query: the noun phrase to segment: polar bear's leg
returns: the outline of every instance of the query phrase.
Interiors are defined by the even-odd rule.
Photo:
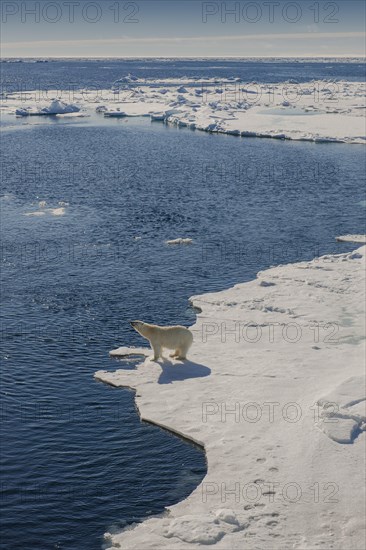
[[[182,346],[181,348],[176,351],[176,353],[175,358],[181,360],[185,360],[188,349],[189,346]]]
[[[153,360],[156,361],[158,360],[161,355],[161,346],[155,344],[155,345],[152,344],[151,343],[154,354]]]
[[[183,343],[182,344],[179,349],[178,352],[178,356],[177,358],[181,360],[185,360],[189,349],[191,346],[192,342],[191,340]]]
[[[178,349],[176,350],[172,353],[169,356],[173,358],[175,358],[179,356],[180,352]]]

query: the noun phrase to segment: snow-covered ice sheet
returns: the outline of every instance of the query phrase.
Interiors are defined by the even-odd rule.
[[[242,83],[239,79],[186,79],[144,80],[129,75],[115,82],[109,90],[91,91],[47,91],[46,96],[53,99],[51,106],[42,106],[38,92],[4,93],[1,98],[1,111],[20,114],[18,115],[64,113],[74,109],[83,110],[87,113],[96,112],[105,117],[149,116],[152,120],[196,130],[240,136],[313,141],[319,143],[329,142],[366,143],[365,120],[365,108],[366,86],[364,82],[339,81],[335,82],[315,81],[299,84],[291,81],[273,84]]]
[[[192,303],[199,312],[193,328],[194,341],[186,363],[166,359],[155,363],[149,356],[133,370],[98,371],[95,378],[118,387],[128,386],[136,389],[136,403],[142,418],[171,430],[204,446],[208,465],[207,476],[187,499],[169,508],[161,517],[153,517],[120,533],[106,535],[106,541],[113,549],[190,549],[210,546],[220,550],[264,550],[301,549],[364,550],[365,511],[364,466],[365,454],[362,405],[364,396],[365,352],[365,246],[351,253],[324,256],[309,262],[278,266],[259,273],[256,279],[221,292],[192,297]],[[339,422],[338,433],[347,431],[349,421],[359,426],[348,431],[349,438],[335,437],[321,425],[330,411],[328,402],[335,403],[343,414],[330,419]]]

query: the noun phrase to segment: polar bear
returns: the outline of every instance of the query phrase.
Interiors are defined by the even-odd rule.
[[[162,355],[162,348],[173,350],[175,351],[169,356],[171,357],[182,360],[186,359],[187,352],[193,341],[193,335],[186,327],[180,326],[168,326],[164,327],[152,324],[145,323],[141,321],[131,321],[130,324],[138,333],[150,342],[154,355],[154,360],[157,361]]]

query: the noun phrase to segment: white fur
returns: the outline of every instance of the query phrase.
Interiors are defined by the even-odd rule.
[[[154,360],[158,360],[162,355],[162,350],[164,349],[175,350],[170,356],[182,360],[186,359],[187,352],[193,341],[193,335],[186,327],[180,326],[170,326],[162,327],[157,325],[145,323],[141,321],[134,321],[130,323],[136,331],[150,342],[150,344],[154,353]]]

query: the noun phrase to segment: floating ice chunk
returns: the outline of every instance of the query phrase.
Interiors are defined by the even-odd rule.
[[[347,234],[349,235],[345,235],[336,237],[336,241],[341,242],[348,242],[365,243],[366,245],[366,235],[354,234],[355,235]]]
[[[178,239],[168,240],[167,239],[166,244],[171,245],[175,245],[184,244],[182,245],[191,244],[193,241],[193,239],[189,238],[176,238]]]
[[[45,215],[45,212],[43,211],[34,211],[36,212],[31,212],[23,214],[26,216],[33,216],[37,217]]]
[[[51,102],[50,106],[45,108],[40,111],[40,113],[49,114],[62,114],[78,112],[80,111],[80,108],[73,104],[68,104],[63,102],[59,100],[55,100]]]
[[[65,213],[65,209],[64,207],[60,207],[60,208],[49,209],[50,214],[56,216],[63,216]]]
[[[21,108],[16,110],[16,116],[30,116],[53,115],[72,113],[80,112],[80,107],[73,104],[69,104],[65,103],[60,100],[53,100],[49,106],[50,107],[45,107],[39,110],[33,111],[28,108]]]
[[[127,117],[129,115],[123,111],[119,111],[121,110],[117,109],[114,111],[105,111],[104,113],[104,117],[119,118]]]
[[[54,208],[45,208],[47,204],[46,201],[39,201],[39,207],[43,209],[42,210],[31,212],[26,213],[23,215],[30,216],[42,216],[46,214],[50,214],[54,216],[63,216],[65,213],[65,206],[69,204],[61,201],[58,203],[60,207]]]
[[[21,109],[16,109],[16,116],[28,116],[30,115],[30,111],[29,108],[19,108]]]
[[[124,346],[120,347],[110,351],[109,356],[116,357],[136,356],[138,355],[145,356],[149,356],[151,352],[150,348],[138,347],[129,347]]]

